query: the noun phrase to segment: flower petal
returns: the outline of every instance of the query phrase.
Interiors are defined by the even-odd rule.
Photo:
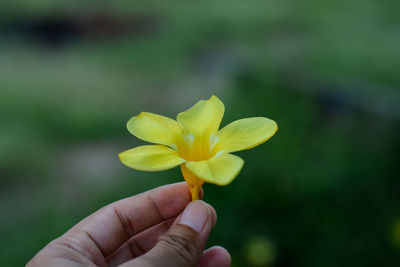
[[[130,133],[131,133],[140,139],[153,143],[162,144],[175,148],[178,141],[180,137],[181,139],[183,133],[181,128],[175,120],[159,115],[151,113],[146,112],[142,112],[137,116],[133,117],[128,121],[127,126]]]
[[[251,118],[241,119],[233,122],[229,124],[220,130],[216,135],[218,140],[217,149],[220,151],[231,152],[249,149],[261,144],[266,141],[274,135],[278,128],[276,122],[267,118],[261,117]]]
[[[196,103],[193,107],[186,111],[182,112],[177,115],[177,120],[179,124],[183,129],[185,134],[191,134],[195,136],[200,136],[207,133],[211,134],[218,130],[224,113],[224,106],[217,96],[213,96],[207,100],[202,100]]]
[[[130,149],[119,154],[119,157],[122,163],[131,168],[144,171],[159,171],[169,169],[174,167],[186,161],[179,157],[176,151],[163,145],[145,145]]]
[[[219,185],[227,185],[238,175],[240,171],[243,166],[244,162],[240,157],[230,154],[222,154],[214,157],[208,160],[202,161],[195,161],[187,162],[185,165],[191,172],[201,179],[207,182]]]

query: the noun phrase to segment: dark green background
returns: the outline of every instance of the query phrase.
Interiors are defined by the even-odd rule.
[[[1,0],[0,5],[0,200],[0,258],[3,266],[21,266],[50,241],[63,233],[82,218],[108,203],[161,185],[182,180],[179,169],[156,173],[135,172],[119,163],[117,153],[143,143],[128,133],[125,126],[128,119],[144,110],[173,117],[198,101],[215,94],[225,103],[226,111],[222,125],[243,117],[264,116],[276,120],[280,129],[271,140],[253,150],[236,153],[246,161],[243,170],[233,183],[225,187],[205,185],[205,199],[215,207],[219,216],[217,225],[210,237],[209,245],[221,244],[231,252],[234,266],[396,266],[400,259],[400,74],[400,2],[392,0],[308,1],[148,1],[144,3],[123,1],[28,1]]]

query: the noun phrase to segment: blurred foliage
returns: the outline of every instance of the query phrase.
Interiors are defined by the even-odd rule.
[[[205,199],[217,209],[219,220],[208,243],[223,245],[231,252],[234,266],[394,266],[400,257],[398,221],[400,217],[400,139],[400,91],[400,37],[399,1],[358,0],[344,1],[255,1],[249,2],[220,0],[196,2],[180,1],[134,1],[25,1],[1,0],[0,7],[0,165],[1,188],[0,253],[4,266],[21,266],[39,250],[85,216],[110,202],[165,184],[182,180],[178,169],[160,173],[143,173],[130,170],[118,162],[117,153],[141,143],[124,128],[129,117],[145,110],[174,117],[178,112],[213,94],[219,95],[227,107],[223,124],[239,118],[264,115],[277,121],[280,129],[270,141],[254,150],[237,153],[245,159],[245,166],[238,178],[228,187],[205,186]],[[257,252],[272,256],[263,262],[255,260]]]

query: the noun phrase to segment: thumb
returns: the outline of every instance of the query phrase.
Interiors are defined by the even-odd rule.
[[[126,263],[126,266],[163,266],[167,267],[171,266],[182,267],[196,266],[202,255],[210,232],[216,221],[216,215],[215,211],[211,206],[200,200],[196,200],[189,203],[184,210],[171,227],[164,235],[160,236],[158,243],[154,247],[154,248],[144,255]]]

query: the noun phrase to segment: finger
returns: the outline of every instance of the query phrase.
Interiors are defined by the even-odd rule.
[[[122,263],[142,255],[154,247],[158,240],[158,238],[168,230],[176,218],[175,216],[174,218],[170,219],[148,229],[147,229],[133,237],[118,249],[111,255],[107,259],[109,266],[116,266]],[[204,194],[203,188],[200,191],[200,199],[202,199]]]
[[[172,218],[148,229],[136,235],[124,244],[111,255],[107,259],[108,266],[116,266],[137,257],[142,255],[154,247],[158,240],[158,238],[168,230],[175,220],[177,218]]]
[[[79,250],[92,261],[97,262],[99,257],[107,257],[133,236],[138,233],[163,221],[177,216],[191,199],[190,193],[186,183],[178,183],[157,188],[135,196],[124,199],[108,205],[86,218],[75,226],[63,236],[59,240],[67,245],[73,245],[75,249]]]
[[[199,260],[202,254],[210,232],[216,221],[216,214],[214,208],[202,201],[199,200],[189,203],[181,215],[177,219],[166,234],[162,235],[154,248],[142,256],[128,262],[121,266],[163,266],[167,267],[178,266],[195,266]]]
[[[229,267],[231,263],[231,257],[228,251],[222,247],[218,246],[214,246],[206,250],[201,257],[197,267]]]

